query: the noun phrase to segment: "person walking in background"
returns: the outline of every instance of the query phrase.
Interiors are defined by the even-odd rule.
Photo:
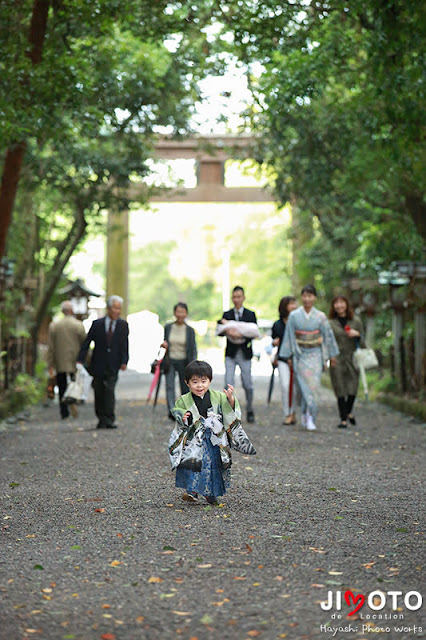
[[[167,350],[165,364],[166,386],[166,391],[168,411],[168,415],[171,420],[174,420],[172,413],[176,398],[175,391],[175,377],[177,372],[179,379],[181,395],[188,393],[189,389],[185,381],[185,367],[192,361],[197,359],[197,349],[194,329],[187,324],[188,308],[184,302],[178,302],[174,307],[173,311],[176,318],[174,322],[165,325],[164,334],[164,340],[161,346]]]
[[[247,422],[254,422],[253,400],[254,390],[251,372],[251,359],[253,355],[251,338],[246,338],[241,344],[233,342],[229,338],[233,337],[237,339],[243,337],[235,328],[225,329],[227,336],[227,340],[225,354],[225,389],[230,385],[234,388],[235,382],[235,369],[237,365],[240,367],[242,382],[246,397],[247,405]],[[233,320],[258,324],[255,312],[244,307],[243,303],[245,299],[244,289],[240,286],[235,286],[232,292],[232,300],[234,307],[223,313],[222,320]]]
[[[333,298],[329,314],[330,322],[340,353],[337,358],[335,367],[330,370],[331,382],[337,399],[340,418],[339,428],[346,428],[348,419],[351,424],[355,425],[356,421],[352,411],[358,390],[359,374],[353,363],[353,355],[358,345],[364,346],[363,341],[363,328],[362,321],[355,315],[347,298],[341,294]]]
[[[294,410],[296,386],[292,370],[288,362],[279,359],[277,351],[277,357],[273,364],[278,367],[281,388],[284,419],[283,425],[296,424],[296,418]],[[283,340],[289,313],[297,308],[297,304],[296,299],[292,296],[286,296],[281,299],[278,309],[279,313],[279,318],[274,324],[272,328],[272,344],[278,348],[278,351]]]
[[[318,409],[318,397],[321,381],[321,374],[328,356],[332,367],[336,366],[336,356],[340,353],[328,320],[325,314],[313,306],[317,296],[314,285],[306,285],[302,290],[302,302],[303,306],[291,312],[288,319],[284,338],[279,351],[279,357],[292,365],[301,396],[302,424],[309,430],[316,430],[316,424]]]
[[[82,343],[86,337],[86,333],[82,322],[78,320],[74,317],[72,302],[68,300],[62,303],[61,309],[65,317],[57,322],[50,324],[48,335],[48,359],[49,375],[52,379],[56,373],[56,382],[59,392],[59,406],[61,418],[64,419],[68,418],[71,410],[73,417],[77,417],[77,408],[76,404],[68,405],[62,401],[67,385],[67,375],[73,375],[76,371],[76,359]]]
[[[120,317],[123,301],[121,297],[114,295],[107,299],[107,315],[94,321],[85,340],[82,345],[78,357],[78,362],[84,363],[90,344],[94,341],[94,348],[90,366],[90,372],[93,377],[93,385],[95,396],[95,411],[98,418],[97,428],[117,428],[115,421],[115,387],[117,382],[119,370],[125,371],[129,359],[128,342],[128,336],[129,332],[128,323]]]

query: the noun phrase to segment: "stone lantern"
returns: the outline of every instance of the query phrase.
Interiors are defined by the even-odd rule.
[[[65,299],[69,299],[72,303],[75,317],[80,320],[85,320],[88,316],[88,301],[91,296],[100,297],[101,294],[92,291],[86,287],[82,279],[77,279],[59,291],[59,293],[65,296]]]

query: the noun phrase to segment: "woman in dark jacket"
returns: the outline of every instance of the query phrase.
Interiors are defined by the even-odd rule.
[[[175,420],[171,412],[175,404],[176,399],[175,392],[175,374],[178,373],[180,385],[181,395],[190,392],[185,382],[184,375],[185,367],[192,361],[197,359],[197,350],[194,329],[187,324],[186,320],[188,313],[188,308],[186,304],[182,302],[178,302],[173,309],[176,320],[165,325],[164,338],[162,345],[167,350],[166,359],[166,390],[168,410],[170,419]]]
[[[329,316],[330,322],[339,350],[336,366],[330,369],[331,382],[337,399],[340,418],[339,428],[347,428],[347,420],[355,426],[356,421],[352,411],[358,390],[359,374],[353,363],[353,355],[358,345],[363,343],[363,326],[361,321],[354,313],[347,298],[341,294],[333,298]]]
[[[294,410],[295,400],[295,385],[292,381],[292,373],[290,365],[286,362],[276,359],[276,365],[278,366],[282,397],[282,402],[284,417],[283,425],[288,425],[296,423],[296,418]],[[289,313],[297,308],[296,298],[290,296],[286,296],[281,299],[278,309],[280,318],[274,324],[272,328],[272,335],[273,345],[278,347],[278,353],[280,345],[283,340],[287,321]]]

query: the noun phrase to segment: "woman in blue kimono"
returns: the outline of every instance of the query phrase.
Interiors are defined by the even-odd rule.
[[[291,360],[296,380],[301,395],[302,424],[309,430],[315,430],[318,410],[318,397],[321,381],[321,375],[328,357],[333,368],[336,364],[336,356],[340,353],[332,330],[325,314],[313,306],[317,296],[316,290],[313,285],[307,285],[302,290],[302,307],[290,313],[283,342],[279,351],[279,358],[287,362]]]

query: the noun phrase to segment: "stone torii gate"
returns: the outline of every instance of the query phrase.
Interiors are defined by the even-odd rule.
[[[252,157],[255,139],[250,136],[208,136],[175,140],[163,137],[156,145],[154,159],[194,159],[196,163],[197,185],[193,188],[175,188],[150,198],[150,202],[233,203],[274,202],[272,192],[266,187],[226,187],[224,183],[224,168],[226,159],[236,159],[243,160]],[[109,213],[108,218],[107,253],[107,296],[114,294],[121,295],[125,299],[123,316],[127,316],[128,294],[128,245],[129,219],[128,210],[120,213]],[[134,183],[129,188],[130,200],[138,201],[146,190],[144,183]]]

